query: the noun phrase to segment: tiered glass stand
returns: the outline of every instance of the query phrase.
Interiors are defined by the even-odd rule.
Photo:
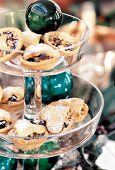
[[[89,82],[81,77],[73,74],[73,87],[71,93],[69,97],[78,97],[84,99],[89,106],[89,110],[88,114],[84,120],[80,123],[76,124],[76,127],[73,129],[64,133],[49,135],[38,138],[44,139],[44,143],[38,148],[34,149],[30,151],[23,151],[17,148],[13,142],[14,136],[0,134],[0,155],[7,157],[15,158],[20,159],[31,159],[29,158],[37,159],[50,157],[59,155],[79,147],[89,140],[95,132],[104,104],[103,97],[99,89]],[[15,118],[15,120],[22,118],[30,120],[35,122],[39,121],[39,110],[44,106],[42,103],[42,94],[40,91],[39,105],[36,104],[36,87],[41,87],[42,76],[46,76],[55,75],[66,71],[71,69],[75,64],[77,70],[77,63],[82,57],[84,53],[84,48],[87,42],[89,34],[89,30],[85,24],[77,18],[63,13],[63,19],[62,26],[68,24],[76,22],[78,28],[76,28],[78,35],[77,37],[78,43],[76,43],[76,55],[72,56],[62,56],[57,64],[53,70],[45,71],[40,70],[40,71],[36,70],[32,71],[22,67],[19,60],[19,56],[16,58],[6,62],[0,64],[0,70],[4,78],[1,78],[1,82],[3,86],[12,85],[23,85],[25,90],[24,103],[24,109],[16,112],[11,112],[11,116]],[[1,19],[0,27],[17,27],[23,31],[27,29],[25,22],[25,10],[20,10],[18,11],[14,11],[2,14],[0,14],[0,21]],[[24,51],[19,51],[19,55],[23,55]],[[16,135],[15,139],[22,139],[22,137],[17,137]],[[28,137],[28,140],[33,138]],[[60,49],[59,52],[64,49]]]

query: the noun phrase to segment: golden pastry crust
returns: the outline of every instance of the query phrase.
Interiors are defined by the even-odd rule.
[[[32,45],[28,47],[25,51],[24,55],[23,56],[20,60],[23,66],[27,68],[27,69],[38,70],[48,70],[53,69],[56,65],[58,61],[60,58],[60,54],[54,50],[54,49],[49,46],[45,44],[39,43],[41,44],[39,44],[35,46]]]
[[[19,101],[24,98],[24,88],[20,86],[9,86],[3,89],[3,94],[2,103],[4,103],[8,101],[10,97],[11,98],[14,94],[18,99],[18,101]]]
[[[35,45],[39,44],[40,40],[42,36],[41,34],[37,34],[30,31],[24,31],[23,33],[22,31],[23,37],[23,47],[26,48],[31,45]]]
[[[1,43],[0,52],[0,62],[5,62],[16,56],[18,52],[22,47],[23,42],[23,38],[21,30],[17,29],[19,28],[9,27],[5,27],[7,28],[1,28],[0,31],[0,45]]]
[[[3,89],[3,95],[2,99],[0,103],[0,108],[4,109],[5,110],[10,112],[17,111],[23,109],[24,103],[24,88],[20,86],[14,86],[16,87],[10,86],[9,86]]]
[[[59,99],[58,104],[60,104],[64,102],[66,102],[70,107],[71,118],[76,122],[80,122],[83,121],[83,120],[86,116],[88,112],[89,109],[87,105],[84,101],[85,100],[83,100],[79,98],[68,98],[70,99],[60,100]]]
[[[17,139],[18,138],[13,138],[12,140],[16,147],[16,148],[20,149],[24,151],[27,151],[35,149],[40,147],[40,146],[47,140],[43,138],[37,139],[24,140],[23,138]],[[14,129],[12,129],[9,134],[10,135],[12,136],[14,133],[15,132]]]
[[[4,104],[6,103],[0,103],[0,108],[7,111],[11,112],[15,112],[23,109],[24,107],[24,100],[18,102],[12,103],[8,104],[10,103]]]
[[[13,127],[14,121],[11,117],[9,113],[9,112],[6,111],[2,109],[0,109],[0,133],[5,134],[7,134],[9,130]],[[2,126],[1,128],[1,124],[4,120],[5,125],[4,123],[4,127]]]
[[[0,103],[1,101],[1,100],[3,96],[3,91],[1,85],[0,88]]]
[[[33,124],[28,121],[29,120],[23,119],[22,120],[18,120],[14,125],[13,129],[9,131],[8,135],[15,136],[12,139],[13,142],[17,148],[25,151],[31,150],[37,148],[39,148],[46,140],[46,138],[44,136],[48,134],[46,128],[44,126],[40,125]],[[19,138],[15,138],[16,135]],[[35,134],[35,138],[34,140],[34,136]],[[31,140],[30,138],[31,136]],[[42,136],[43,135],[43,138]]]
[[[73,128],[77,122],[81,122],[86,116],[88,112],[88,108],[87,104],[85,104],[83,100],[78,98],[71,98],[69,99],[64,99],[54,102],[53,102],[45,107],[41,110],[41,119],[46,121],[46,126],[48,130],[51,134],[59,133],[67,131]]]
[[[70,34],[63,32],[55,31],[53,32],[49,32],[44,35],[43,40],[44,38],[44,43],[45,43],[52,47],[53,48],[58,50],[61,54],[62,55],[66,56],[70,56],[70,57],[74,55],[75,55],[78,50],[78,46],[76,44],[78,43],[74,37],[69,35]]]

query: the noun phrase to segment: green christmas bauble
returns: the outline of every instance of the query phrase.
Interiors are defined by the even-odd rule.
[[[17,168],[17,160],[12,158],[8,158],[0,156],[0,170],[16,170]]]
[[[60,158],[57,156],[49,158],[44,158],[39,160],[39,170],[51,170],[58,160]]]
[[[55,2],[48,0],[39,0],[31,4],[30,5],[27,9],[26,12],[26,23],[29,28],[31,31],[39,34],[43,34],[50,31],[54,31],[58,29],[60,27],[62,19],[62,13],[60,8]]]
[[[45,104],[47,104],[53,101],[55,101],[61,99],[67,98],[69,96],[73,86],[73,78],[71,72],[67,71],[69,72],[66,72],[59,74],[51,76],[42,77],[42,102]]]

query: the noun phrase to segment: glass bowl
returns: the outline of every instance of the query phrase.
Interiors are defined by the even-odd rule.
[[[41,107],[43,107],[42,102],[41,84],[41,80],[42,76],[48,76],[58,74],[64,72],[69,69],[76,65],[82,58],[84,53],[84,49],[87,43],[89,35],[89,30],[86,24],[79,19],[73,16],[67,14],[63,14],[63,19],[62,24],[58,31],[69,33],[72,32],[73,37],[75,38],[74,44],[70,43],[68,46],[61,48],[55,48],[55,53],[59,52],[60,56],[58,61],[53,68],[47,70],[41,69],[28,69],[23,66],[20,61],[20,56],[22,59],[25,52],[24,48],[19,50],[15,53],[15,58],[11,58],[10,60],[0,63],[1,79],[1,83],[4,88],[10,85],[20,85],[24,87],[24,108],[17,111],[11,111],[10,113],[12,117],[16,120],[22,118],[32,120],[36,120]],[[93,85],[91,83],[76,75],[73,75],[73,87],[70,96],[66,97],[77,97],[83,99],[88,104],[89,108],[88,114],[82,123],[76,124],[75,128],[65,133],[63,133],[41,136],[34,138],[30,137],[29,138],[0,134],[0,155],[8,157],[25,159],[28,158],[42,158],[54,156],[64,153],[79,147],[89,140],[94,133],[96,129],[103,107],[103,98],[101,92]],[[0,21],[1,19],[0,27],[14,27],[18,28],[22,31],[28,30],[25,20],[25,10],[18,10],[0,14]],[[35,98],[35,90],[39,85],[40,91],[39,106],[36,105]],[[9,50],[2,48],[0,52],[7,54],[7,52],[11,54],[13,50]],[[33,149],[33,144],[31,142],[36,140],[37,149]],[[26,146],[28,149],[24,152],[22,148]],[[78,36],[74,37],[74,32]],[[22,145],[20,150],[18,145]],[[26,51],[30,53],[34,53],[31,51]],[[29,101],[27,101],[28,95],[29,97]]]
[[[15,58],[5,62],[1,62],[0,66],[0,70],[1,72],[13,75],[20,76],[44,76],[57,74],[71,68],[75,65],[80,61],[84,54],[84,50],[87,44],[87,43],[89,36],[89,30],[87,26],[84,22],[77,18],[73,16],[63,13],[63,19],[60,28],[56,31],[60,32],[69,33],[71,32],[71,34],[73,37],[75,41],[72,45],[73,40],[69,40],[72,41],[70,45],[69,43],[69,46],[55,48],[55,52],[59,52],[60,56],[60,60],[57,63],[54,68],[46,71],[42,70],[34,70],[28,69],[22,66],[22,65],[19,58],[24,54],[25,50],[20,49],[17,53]],[[3,13],[0,14],[0,18],[1,22],[0,24],[0,28],[9,27],[14,27],[18,28],[22,31],[26,31],[29,30],[26,25],[25,16],[25,10],[17,10],[15,11],[14,11]],[[0,50],[8,52],[7,51],[7,49],[3,48]],[[30,49],[28,52],[32,52]],[[9,50],[9,52],[11,51],[13,50]],[[73,36],[76,35],[76,37]],[[69,51],[70,53],[67,52]],[[77,35],[76,33],[77,31]]]
[[[20,140],[24,138],[5,135],[0,134],[0,155],[16,158],[22,158],[20,159],[27,158],[42,158],[54,156],[62,154],[69,151],[77,148],[81,146],[90,139],[95,132],[96,129],[99,121],[104,104],[103,96],[102,95],[99,89],[88,81],[77,75],[73,75],[73,88],[70,97],[78,97],[84,99],[84,101],[88,104],[89,108],[89,110],[88,114],[84,120],[80,123],[76,124],[75,128],[65,133],[61,133],[59,134],[41,137],[40,136],[38,140],[43,139],[43,144],[39,147],[36,149],[29,151],[24,151],[17,149],[17,148],[14,141],[13,143],[13,139]],[[14,81],[18,84],[22,83],[22,79],[18,77],[12,76],[8,82],[9,83]],[[21,111],[12,113],[10,114],[17,119],[22,116],[23,111]],[[26,139],[30,140],[33,138],[28,138]]]

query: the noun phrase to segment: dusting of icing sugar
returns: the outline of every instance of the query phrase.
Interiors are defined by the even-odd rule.
[[[7,111],[0,109],[0,120],[6,119],[4,120],[10,120],[11,116],[10,115]]]
[[[3,94],[4,96],[8,96],[10,94],[17,94],[17,93],[21,95],[19,96],[23,98],[24,94],[24,88],[20,86],[14,86],[16,87],[12,86],[9,86],[3,89]]]
[[[57,57],[58,56],[60,56],[60,54],[53,49],[53,48],[46,44],[40,43],[36,45],[31,45],[27,48],[26,48],[25,52],[25,56],[28,56],[26,55],[31,54],[35,52],[36,54],[36,52],[39,53],[44,53],[42,52],[47,53],[50,55],[53,53],[53,55]]]
[[[25,31],[24,30],[23,35],[28,36],[30,36],[28,37],[34,40],[36,37],[39,37],[37,36],[41,34],[37,34],[29,31]]]
[[[57,133],[61,132],[63,127],[64,121],[67,115],[68,111],[67,107],[60,105],[56,105],[58,106],[48,106],[50,107],[46,109],[45,116],[44,116],[46,120],[46,125],[49,131],[49,132],[53,133]]]
[[[32,125],[28,120],[24,119],[20,120],[18,120],[14,125],[14,127],[16,131],[18,136],[26,137],[27,136],[31,134],[32,134],[33,130],[33,126]]]
[[[64,122],[63,121],[55,122],[51,123],[53,122],[48,121],[47,124],[48,131],[52,133],[60,133],[62,130]]]
[[[3,93],[4,95],[8,93],[9,91],[9,93],[13,91],[14,87],[10,86],[7,87],[3,89]]]
[[[46,128],[44,126],[40,125],[33,124],[29,122],[29,121],[25,119],[20,119],[22,120],[18,120],[14,125],[14,127],[18,136],[25,137],[29,136],[27,135],[33,135],[31,134],[36,133],[41,134],[45,132]]]
[[[44,118],[46,119],[44,120],[50,119],[54,117],[55,117],[55,119],[58,117],[60,117],[60,119],[64,119],[66,117],[69,110],[68,107],[62,106],[64,105],[60,105],[54,106],[52,105],[47,107],[43,110],[43,114],[42,112]]]

